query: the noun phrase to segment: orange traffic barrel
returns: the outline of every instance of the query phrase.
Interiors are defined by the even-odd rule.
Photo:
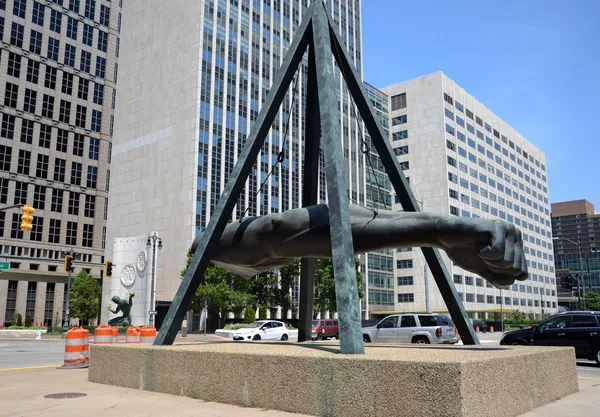
[[[153,343],[156,337],[157,333],[156,328],[153,326],[142,326],[140,332],[140,342],[143,343]]]
[[[126,336],[126,343],[140,343],[140,328],[136,326],[131,326],[127,329]]]
[[[106,324],[101,324],[97,326],[94,332],[94,344],[110,344],[114,343],[113,336],[113,331],[111,326]]]
[[[490,326],[490,333],[494,333],[494,326]]]
[[[118,327],[116,327],[112,326],[111,329],[112,331],[113,343],[118,343]]]
[[[477,334],[478,332],[479,334],[480,330],[479,325],[478,327],[477,325],[475,329]]]
[[[65,354],[64,365],[58,368],[61,369],[85,368],[89,366],[89,331],[80,327],[75,327],[66,332]]]

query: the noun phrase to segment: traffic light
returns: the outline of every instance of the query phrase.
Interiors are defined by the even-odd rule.
[[[74,271],[73,264],[73,256],[71,255],[66,255],[64,259],[64,272],[72,272]]]
[[[105,262],[105,275],[106,277],[110,277],[112,276],[112,272],[113,262],[109,260]]]
[[[23,231],[31,231],[32,229],[32,225],[33,217],[32,215],[34,211],[33,207],[32,207],[28,205],[23,205],[21,209],[22,209],[22,213],[21,218],[22,221],[20,225],[20,229]]]

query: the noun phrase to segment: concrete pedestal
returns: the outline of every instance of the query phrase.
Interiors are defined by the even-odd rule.
[[[309,343],[269,342],[227,343],[156,347],[145,345],[91,345],[89,381],[191,397],[209,401],[322,416],[367,417],[409,416],[414,417],[444,416],[503,417],[516,416],[579,390],[573,348],[461,346],[366,345],[365,355],[342,355],[335,343]]]

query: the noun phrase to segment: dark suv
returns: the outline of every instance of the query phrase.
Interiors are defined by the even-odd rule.
[[[577,358],[594,360],[600,365],[600,312],[583,312],[575,311],[561,313],[549,318],[532,328],[505,333],[499,344],[504,345],[525,345],[552,346],[574,346]]]

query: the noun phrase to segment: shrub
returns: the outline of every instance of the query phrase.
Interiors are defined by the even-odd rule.
[[[267,318],[267,308],[265,307],[260,307],[259,310],[259,316],[260,320],[266,320]]]
[[[20,313],[16,313],[13,315],[12,322],[12,326],[22,327],[23,325],[22,316]]]
[[[247,324],[254,322],[256,319],[256,313],[255,309],[251,307],[247,307],[244,312],[244,323]]]
[[[244,323],[237,323],[233,324],[229,324],[224,327],[224,330],[237,330],[246,326],[248,324]]]

